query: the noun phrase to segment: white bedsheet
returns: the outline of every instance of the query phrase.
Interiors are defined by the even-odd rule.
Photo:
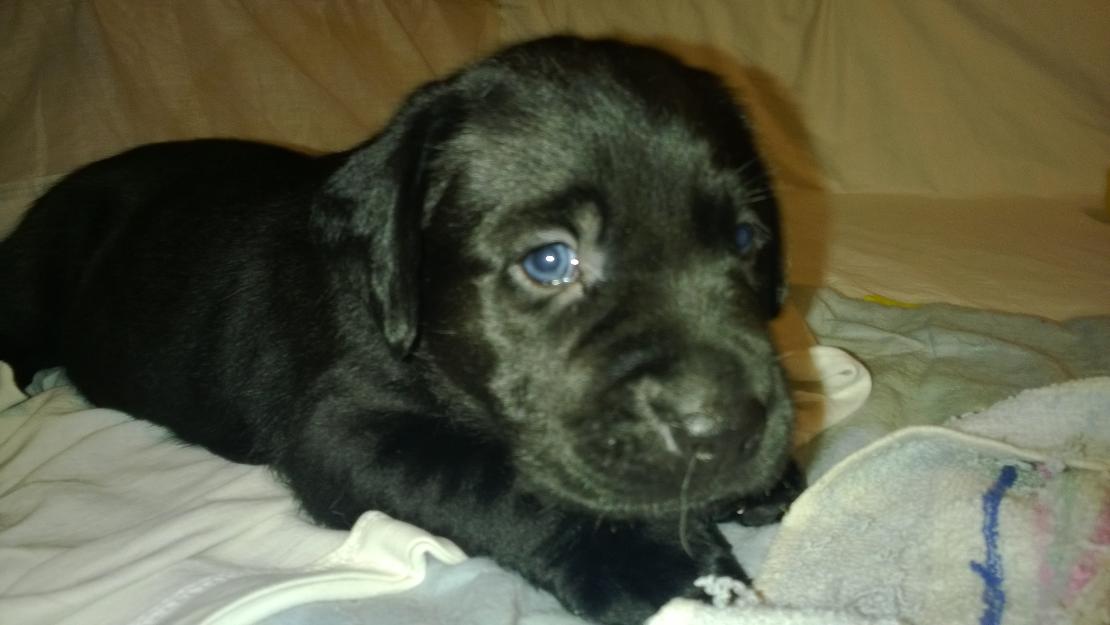
[[[8,365],[0,363],[0,623],[15,625],[188,625],[196,623],[252,623],[284,608],[310,600],[362,598],[412,587],[424,579],[426,553],[446,562],[458,562],[466,557],[451,543],[379,513],[366,513],[350,533],[319,528],[302,519],[288,491],[263,467],[232,464],[201,449],[172,443],[163,429],[114,411],[89,408],[70,386],[59,386],[27,398],[14,386]]]

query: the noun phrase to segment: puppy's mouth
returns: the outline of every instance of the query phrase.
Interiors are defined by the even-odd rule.
[[[592,432],[557,447],[546,447],[542,453],[522,461],[525,475],[542,491],[592,511],[614,517],[668,514],[705,507],[720,501],[739,498],[765,489],[779,477],[786,463],[792,409],[787,401],[779,399],[767,408],[765,417],[747,427],[731,429],[703,439],[694,440],[662,425],[641,419],[631,424],[607,428],[606,433]]]

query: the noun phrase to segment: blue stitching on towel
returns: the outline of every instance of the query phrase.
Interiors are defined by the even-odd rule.
[[[998,516],[1001,500],[1007,490],[1014,484],[1017,474],[1016,468],[1010,464],[1002,468],[996,482],[982,497],[983,521],[982,532],[986,546],[986,564],[974,561],[969,562],[970,568],[984,580],[984,587],[982,597],[985,604],[985,609],[980,619],[980,625],[1000,625],[1006,598],[1002,586],[1004,578],[1000,553],[998,549]]]

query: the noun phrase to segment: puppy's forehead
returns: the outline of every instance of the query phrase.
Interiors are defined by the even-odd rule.
[[[696,189],[704,189],[731,159],[707,132],[720,120],[698,118],[674,103],[674,96],[659,101],[631,89],[610,72],[588,71],[560,77],[536,76],[491,88],[486,106],[474,108],[452,144],[462,185],[477,202],[502,206],[534,206],[576,190],[591,189],[615,204],[636,204],[643,210],[689,209],[689,194]]]
[[[674,127],[636,128],[627,120],[621,125],[600,125],[591,116],[576,113],[554,115],[512,132],[499,127],[468,132],[460,138],[470,156],[464,169],[467,182],[487,197],[505,205],[531,205],[565,190],[587,187],[619,195],[624,191],[646,190],[657,183],[660,176],[667,176],[671,185],[688,185],[697,170],[696,163],[709,164],[708,151],[702,146],[677,139],[669,140],[663,135],[680,134]]]

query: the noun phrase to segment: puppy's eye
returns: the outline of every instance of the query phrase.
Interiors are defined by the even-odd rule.
[[[734,239],[736,247],[739,253],[743,255],[747,255],[755,249],[757,235],[755,227],[751,224],[747,223],[741,223],[736,228],[734,234]]]
[[[521,266],[527,276],[538,284],[555,286],[570,283],[577,280],[579,260],[574,249],[563,243],[550,243],[537,248],[525,255],[521,262]]]

